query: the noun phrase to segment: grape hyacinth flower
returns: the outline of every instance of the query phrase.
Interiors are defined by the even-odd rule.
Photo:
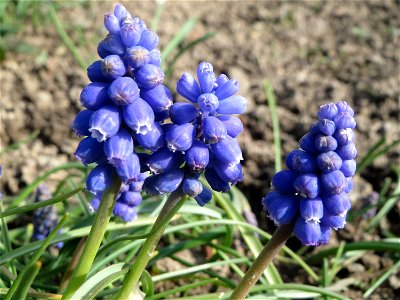
[[[58,223],[58,214],[56,206],[52,205],[48,205],[50,206],[45,206],[38,209],[34,211],[33,216],[33,224],[34,228],[33,237],[34,240],[41,240],[45,239],[56,226]],[[51,194],[47,185],[43,184],[37,188],[35,199],[35,203],[36,202],[47,200],[51,198]],[[54,246],[59,249],[63,247],[63,242],[59,242]]]
[[[264,210],[268,212],[270,218],[278,225],[294,223],[294,235],[305,245],[318,246],[329,242],[331,229],[340,229],[344,227],[347,213],[352,206],[348,194],[352,189],[352,178],[356,170],[356,157],[357,153],[354,141],[354,129],[356,125],[353,109],[343,100],[335,104],[331,103],[322,105],[317,113],[318,121],[311,126],[309,132],[303,136],[300,142],[300,149],[294,150],[287,155],[286,160],[287,170],[283,170],[275,174],[271,183],[272,190],[262,200]]]

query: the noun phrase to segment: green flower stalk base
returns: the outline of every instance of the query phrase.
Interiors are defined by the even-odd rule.
[[[170,195],[155,222],[152,230],[142,247],[136,259],[125,278],[122,286],[118,294],[113,299],[122,300],[129,299],[129,296],[136,286],[140,278],[148,263],[152,257],[157,245],[170,221],[184,203],[187,197],[183,193],[180,188],[179,188]]]
[[[230,297],[231,300],[241,300],[245,299],[248,294],[250,290],[255,284],[258,280],[268,265],[277,254],[284,245],[293,232],[293,228],[294,224],[288,224],[286,225],[281,225],[276,231],[261,252],[244,276],[238,285],[232,293]]]
[[[121,181],[118,176],[114,176],[112,186],[104,192],[91,229],[79,261],[63,294],[62,299],[70,299],[78,288],[83,284],[89,272],[94,260],[102,240],[111,216],[115,202],[121,186]]]

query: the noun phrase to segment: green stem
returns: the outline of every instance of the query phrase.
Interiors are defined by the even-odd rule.
[[[129,299],[129,294],[133,291],[150,259],[152,258],[157,245],[163,234],[169,222],[185,202],[186,198],[180,189],[180,188],[170,195],[155,222],[150,235],[146,240],[141,249],[136,259],[125,278],[122,286],[119,292],[114,299],[122,300],[125,299]]]
[[[63,294],[62,299],[70,299],[76,290],[81,286],[90,270],[108,225],[118,192],[120,191],[121,181],[117,176],[114,176],[112,186],[104,192],[97,212],[86,243],[79,261]]]
[[[282,225],[278,228],[249,269],[233,292],[230,297],[231,300],[236,299],[245,299],[250,290],[255,284],[258,280],[268,265],[277,254],[284,245],[292,233],[293,229],[293,224],[289,224],[285,225]]]

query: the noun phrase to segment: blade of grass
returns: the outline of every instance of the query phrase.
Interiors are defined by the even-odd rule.
[[[357,172],[361,173],[365,168],[371,164],[374,160],[380,156],[384,155],[395,147],[400,144],[400,140],[398,140],[394,141],[388,145],[386,145],[386,138],[382,137],[368,152],[360,162],[357,167]]]
[[[4,218],[1,218],[1,230],[2,242],[6,251],[4,255],[6,255],[12,253],[13,253],[13,251],[11,243],[9,234],[8,229],[7,223],[6,223]],[[13,274],[16,275],[16,269],[13,262],[10,259],[9,264],[10,268]],[[4,212],[3,211],[3,202],[0,196],[0,213]]]
[[[164,3],[159,3],[151,24],[151,27],[154,32],[157,32],[158,25],[162,14],[164,9]]]
[[[398,271],[400,267],[400,260],[399,260],[391,267],[375,281],[372,285],[363,295],[364,298],[368,298],[386,279],[391,275]]]
[[[28,294],[26,294],[30,297],[27,299],[30,299],[31,297],[37,299],[56,300],[60,300],[62,296],[63,295],[47,293],[42,292],[38,292],[28,291]],[[8,289],[4,288],[0,288],[0,296],[2,295],[6,295],[8,291]]]
[[[34,203],[21,207],[13,208],[0,213],[0,218],[2,218],[13,215],[18,214],[20,214],[33,210],[43,207],[55,204],[56,203],[64,201],[76,194],[82,190],[83,190],[83,187],[79,187],[69,192],[59,196],[46,200]]]
[[[28,143],[36,138],[40,133],[40,131],[38,130],[36,130],[25,138],[4,148],[5,149],[0,150],[0,156],[11,151],[16,150],[21,146]]]
[[[31,285],[38,273],[42,265],[42,263],[38,261],[38,262],[28,266],[23,272],[21,278],[21,282],[24,284],[20,284],[19,288],[15,291],[15,293],[12,297],[8,298],[8,294],[9,294],[12,288],[12,286],[10,289],[7,294],[6,299],[6,300],[10,299],[17,300],[26,299]]]
[[[275,172],[279,172],[282,168],[281,148],[280,129],[279,121],[279,117],[276,106],[276,100],[272,85],[265,79],[264,82],[264,87],[268,103],[270,110],[272,123],[274,142],[274,148],[275,168]]]

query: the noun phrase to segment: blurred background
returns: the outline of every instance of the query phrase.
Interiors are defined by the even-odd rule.
[[[399,160],[399,91],[400,9],[398,1],[375,1],[164,1],[121,1],[129,10],[142,19],[159,34],[167,83],[178,100],[175,90],[175,82],[184,71],[194,73],[198,62],[205,60],[212,63],[217,74],[224,73],[240,82],[240,93],[249,100],[248,109],[242,120],[246,128],[239,138],[244,154],[244,181],[238,186],[248,198],[255,212],[260,211],[260,199],[269,189],[269,181],[275,170],[274,161],[298,146],[297,142],[313,123],[319,106],[327,102],[348,101],[356,110],[359,172],[351,199],[356,210],[384,202],[389,194],[399,196],[398,174]],[[0,78],[0,164],[3,168],[0,191],[9,195],[14,195],[48,169],[74,159],[72,154],[79,140],[69,128],[76,113],[80,110],[79,94],[88,81],[85,68],[97,58],[96,45],[107,33],[103,28],[103,13],[113,9],[114,1],[24,1],[0,0]],[[340,238],[347,241],[368,240],[400,235],[399,215],[400,202],[392,200],[390,209],[370,231],[361,230],[352,224],[340,232]],[[386,266],[385,256],[372,255],[363,257],[363,261],[348,267],[345,272],[357,274],[366,282]],[[275,93],[277,109],[281,132],[282,153],[275,152],[270,107],[267,100],[273,96],[272,89]],[[395,290],[400,288],[399,279],[393,275],[387,284],[380,288],[377,299],[393,299]],[[257,213],[262,228],[272,230],[264,215]],[[60,172],[51,177],[50,184],[66,176]]]

